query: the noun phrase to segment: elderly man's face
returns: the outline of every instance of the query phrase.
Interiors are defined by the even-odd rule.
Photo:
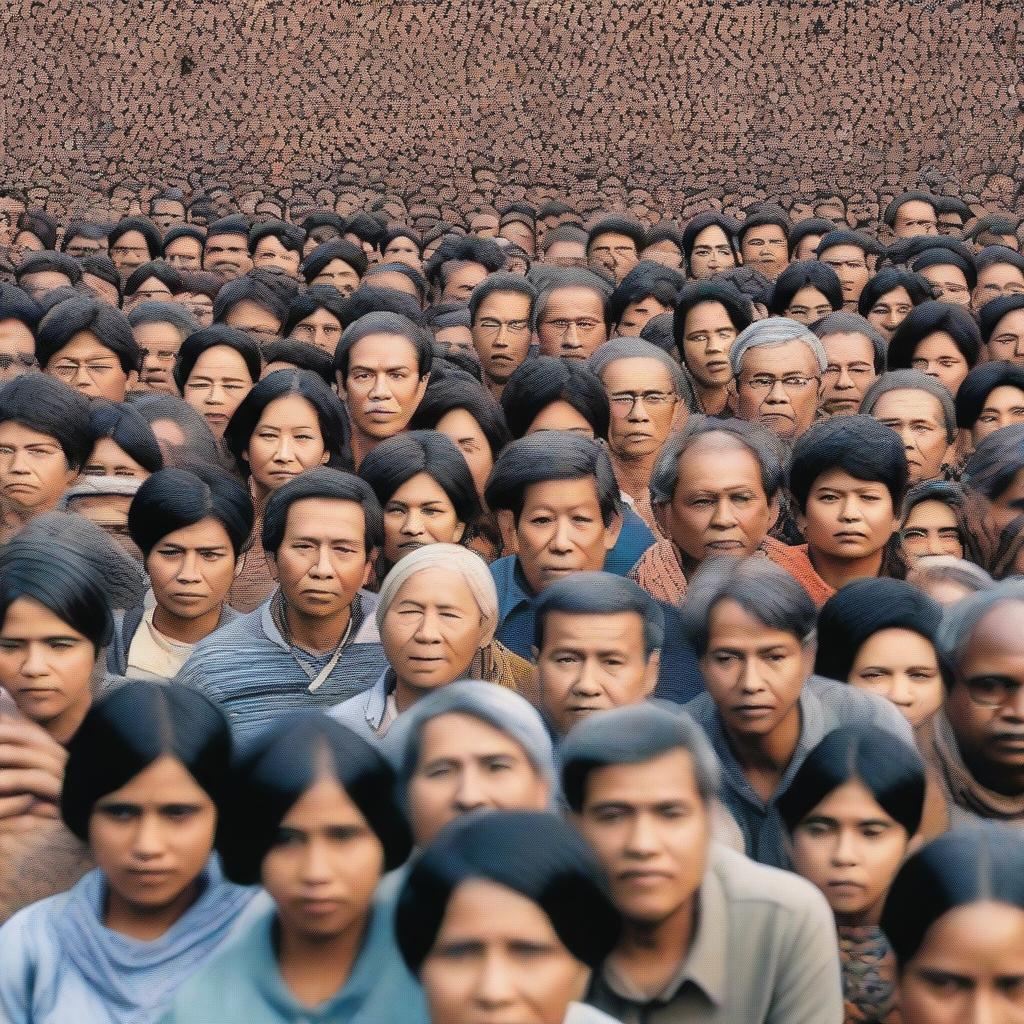
[[[612,413],[609,430],[609,445],[614,454],[623,459],[640,459],[653,455],[661,449],[673,427],[678,403],[675,383],[667,366],[652,358],[634,357],[618,359],[604,367],[601,378],[609,398]]]
[[[538,323],[537,330],[541,354],[556,357],[586,359],[608,338],[604,317],[604,303],[601,295],[590,287],[582,286],[566,286],[553,289]]]
[[[796,340],[777,345],[752,348],[744,355],[737,381],[737,417],[760,423],[787,440],[798,437],[813,423],[821,388],[821,377],[818,363],[811,349],[803,341]]]

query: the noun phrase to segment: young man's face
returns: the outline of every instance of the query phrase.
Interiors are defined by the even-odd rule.
[[[785,232],[780,226],[773,224],[751,227],[744,233],[741,243],[741,250],[744,264],[774,281],[789,263],[788,252],[788,240]]]
[[[733,378],[729,355],[738,333],[722,303],[708,301],[697,303],[687,312],[684,325],[683,356],[684,363],[698,386],[708,389],[725,388]]]
[[[516,292],[495,291],[485,297],[477,308],[472,330],[473,343],[483,370],[489,380],[503,384],[527,357],[532,337],[531,326],[531,312],[532,304],[530,296]]]
[[[229,281],[242,276],[252,269],[253,263],[249,253],[247,234],[218,234],[206,239],[203,255],[203,269],[220,275]]]
[[[971,299],[972,309],[979,310],[988,302],[1006,295],[1024,294],[1024,273],[1017,267],[1008,263],[995,263],[978,271],[977,280]]]
[[[866,335],[856,332],[838,332],[824,336],[820,339],[828,360],[824,374],[821,401],[822,410],[829,416],[857,415],[865,393],[876,378],[874,345]]]
[[[893,225],[893,231],[896,238],[907,238],[920,235],[937,235],[938,231],[936,210],[930,203],[922,200],[911,200],[902,204],[896,212]]]

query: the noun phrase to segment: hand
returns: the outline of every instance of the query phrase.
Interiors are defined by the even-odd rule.
[[[58,805],[64,777],[64,769],[67,758],[67,751],[36,724],[0,714],[0,826],[9,827],[15,819],[25,816],[56,818],[59,814]]]

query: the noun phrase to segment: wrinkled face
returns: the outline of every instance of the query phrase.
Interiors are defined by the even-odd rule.
[[[129,230],[120,235],[110,246],[109,253],[111,260],[121,274],[123,279],[127,278],[134,269],[152,258],[144,235],[135,230]]]
[[[488,809],[511,810],[544,810],[548,804],[550,788],[519,744],[505,732],[474,716],[462,713],[447,713],[430,719],[423,727],[420,735],[419,756],[408,786],[409,817],[416,847],[424,848],[449,821],[473,811]]]
[[[236,559],[231,540],[222,524],[214,518],[205,518],[194,524],[168,533],[152,548],[145,564],[157,604],[176,619],[197,619],[221,607],[234,580]]]
[[[588,773],[582,806],[575,822],[608,873],[615,904],[627,921],[649,926],[660,924],[690,909],[705,872],[710,832],[708,809],[698,787],[692,755],[679,747],[650,760],[634,764],[616,764],[597,768]]]
[[[499,292],[490,293],[478,306],[472,329],[473,344],[487,378],[495,383],[504,383],[526,358],[532,338],[531,325],[531,312],[532,302],[530,296],[515,292]]]
[[[527,486],[522,511],[516,524],[519,560],[531,589],[537,594],[554,582],[573,572],[601,570],[608,551],[613,548],[621,529],[621,518],[615,518],[608,527],[603,523],[596,482],[592,476],[570,480],[547,481]]]
[[[963,558],[964,548],[957,516],[951,507],[938,500],[924,500],[913,506],[901,530],[901,541],[903,554],[908,565],[912,565],[923,556],[944,555]]]
[[[789,263],[787,235],[782,228],[773,224],[749,228],[742,237],[741,250],[744,264],[758,271],[773,281]]]
[[[222,437],[229,419],[252,388],[254,383],[244,360],[238,352],[228,346],[216,345],[207,349],[200,355],[184,385],[183,396],[187,403],[201,413],[217,438]]]
[[[969,305],[971,300],[971,292],[965,274],[960,267],[953,265],[937,264],[923,269],[919,272],[932,286],[936,298],[947,303],[958,305]]]
[[[36,367],[34,335],[30,328],[19,320],[11,319],[0,319],[0,384],[12,379]]]
[[[293,327],[290,336],[311,345],[333,356],[341,336],[342,330],[340,322],[336,316],[325,309],[320,307]]]
[[[902,285],[890,291],[885,293],[878,298],[868,313],[866,319],[884,335],[887,341],[891,341],[896,330],[914,307],[909,293]]]
[[[692,307],[686,315],[684,329],[683,360],[686,367],[698,385],[709,389],[725,387],[732,379],[732,374],[729,355],[738,333],[724,306],[717,302],[701,302]]]
[[[997,263],[978,271],[976,285],[972,295],[972,305],[975,310],[980,310],[987,302],[1005,295],[1013,295],[1024,294],[1024,273],[1017,267],[1007,263]]]
[[[901,1015],[905,1024],[983,1024],[1018,1024],[1024,1017],[1024,912],[1009,904],[983,901],[957,907],[941,916],[928,930],[921,945],[902,973],[899,986]]]
[[[907,238],[919,235],[938,235],[936,211],[930,203],[922,200],[911,200],[902,204],[896,211],[893,226],[893,231],[896,238]]]
[[[970,369],[966,359],[957,346],[952,336],[944,331],[937,331],[926,336],[915,346],[911,361],[911,367],[942,382],[954,397]]]
[[[914,728],[931,718],[942,705],[944,689],[936,652],[933,643],[918,633],[902,628],[890,628],[878,631],[866,640],[858,651],[847,681],[861,689],[875,693],[891,701]]]
[[[903,441],[908,465],[910,483],[914,483],[936,478],[941,474],[943,462],[949,446],[947,437],[945,416],[942,405],[936,397],[928,392],[906,389],[896,389],[879,395],[871,414],[878,421],[896,431]]]
[[[203,269],[216,273],[229,280],[241,277],[254,267],[253,261],[249,254],[247,234],[218,234],[206,239],[203,252]]]
[[[538,323],[537,330],[541,355],[569,358],[588,359],[600,344],[604,343],[608,337],[604,317],[604,303],[600,294],[588,287],[570,286],[554,288],[549,295],[546,307]]]
[[[870,277],[870,272],[865,251],[854,245],[834,245],[823,251],[818,258],[836,272],[842,287],[844,306],[852,310],[856,310],[856,305],[864,286]]]
[[[482,497],[486,482],[494,464],[494,457],[488,440],[477,420],[466,409],[453,409],[438,420],[436,429],[454,442],[465,458],[476,487],[478,495]]]
[[[473,262],[466,262],[458,265],[447,272],[445,276],[444,286],[440,298],[441,302],[468,302],[473,290],[487,278],[489,272],[483,265]]]
[[[784,315],[808,326],[816,322],[833,311],[832,305],[823,293],[813,286],[805,286],[797,291],[784,311]]]
[[[195,885],[212,852],[217,810],[212,800],[178,759],[166,754],[151,763],[124,785],[97,800],[89,820],[89,846],[109,888],[110,911],[118,904],[136,914],[161,913],[178,904],[183,913],[196,894]]]
[[[283,325],[281,320],[265,307],[249,299],[243,299],[232,306],[224,318],[226,324],[243,330],[259,344],[263,345],[279,338]]]
[[[643,458],[654,454],[660,450],[673,428],[683,426],[674,422],[678,401],[674,380],[667,366],[653,358],[622,358],[608,364],[602,372],[601,378],[607,392],[612,413],[609,430],[609,447],[617,456],[627,459]]]
[[[630,237],[614,232],[605,232],[596,236],[590,241],[587,255],[592,267],[608,272],[615,277],[616,283],[620,283],[638,261],[638,254],[636,244]]]
[[[562,1024],[569,1004],[583,997],[590,971],[565,948],[545,913],[537,904],[509,888],[481,879],[472,879],[461,884],[451,895],[433,946],[419,973],[434,1024],[489,1024],[498,1020],[527,1024]]]
[[[71,337],[68,343],[52,355],[43,370],[81,392],[88,398],[102,398],[115,402],[123,401],[127,390],[134,386],[138,377],[137,371],[125,372],[116,353],[101,343],[97,336],[90,331],[80,331]]]
[[[405,430],[424,394],[430,374],[420,377],[418,352],[414,344],[406,338],[392,335],[367,335],[353,345],[349,353],[348,372],[342,384],[352,422],[360,432],[375,440],[382,440]]]
[[[431,543],[459,543],[466,529],[466,524],[461,521],[448,495],[436,480],[425,471],[413,476],[398,487],[384,506],[384,529],[385,533],[384,554],[386,561],[393,565],[414,550]]]
[[[133,329],[135,339],[143,351],[143,362],[139,380],[142,389],[147,391],[177,395],[178,391],[172,375],[174,361],[182,344],[182,335],[174,325],[165,322],[141,323]]]
[[[697,234],[692,247],[689,263],[689,276],[696,280],[704,280],[723,270],[735,267],[736,259],[730,240],[723,229],[717,225],[711,225]]]
[[[1019,387],[1011,385],[1000,385],[992,390],[985,398],[981,412],[971,431],[975,446],[990,434],[1003,427],[1018,423],[1024,422],[1024,391]]]
[[[564,735],[579,721],[599,711],[641,702],[651,695],[658,677],[659,651],[648,656],[645,647],[643,619],[638,613],[590,614],[549,611],[544,618],[543,644],[535,655],[543,711],[548,721],[559,735]]]
[[[84,476],[112,476],[144,480],[151,473],[124,451],[111,437],[101,437],[95,442],[93,449],[82,470]]]
[[[872,793],[859,781],[850,781],[839,786],[822,799],[795,828],[792,835],[793,863],[795,870],[822,891],[840,924],[872,923],[880,912],[889,888],[906,854],[910,837],[903,826],[899,824],[880,806]]]
[[[12,421],[2,421],[0,425],[0,493],[3,497],[4,504],[32,515],[50,511],[57,505],[63,493],[76,479],[78,471],[70,466],[63,450],[55,437],[28,428]]]
[[[985,347],[989,361],[1005,360],[1024,366],[1024,309],[1010,311],[997,322]]]
[[[824,375],[821,401],[822,409],[830,416],[854,415],[858,413],[864,395],[877,376],[874,363],[875,351],[870,339],[862,334],[854,332],[841,332],[824,336],[820,339],[827,355],[828,362]]]
[[[814,422],[821,385],[819,366],[813,352],[804,342],[796,341],[750,349],[745,353],[737,380],[737,417],[759,423],[786,439],[799,437]]]
[[[331,774],[317,780],[286,813],[280,823],[277,840],[263,859],[261,882],[275,903],[282,936],[308,941],[322,941],[340,936],[348,930],[362,928],[385,863],[383,846],[356,805]]]
[[[196,239],[187,236],[183,236],[174,239],[164,247],[164,259],[173,266],[182,271],[198,271],[201,267],[203,250],[200,242]]]
[[[316,410],[309,401],[298,395],[286,395],[268,404],[262,412],[248,443],[245,455],[252,477],[259,490],[265,493],[273,492],[306,470],[325,464],[331,455],[326,448]]]

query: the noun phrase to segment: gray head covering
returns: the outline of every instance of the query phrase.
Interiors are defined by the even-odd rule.
[[[76,482],[64,492],[60,504],[61,509],[67,511],[74,499],[103,496],[119,496],[133,498],[144,481],[135,477],[118,477],[106,475],[80,477]]]

